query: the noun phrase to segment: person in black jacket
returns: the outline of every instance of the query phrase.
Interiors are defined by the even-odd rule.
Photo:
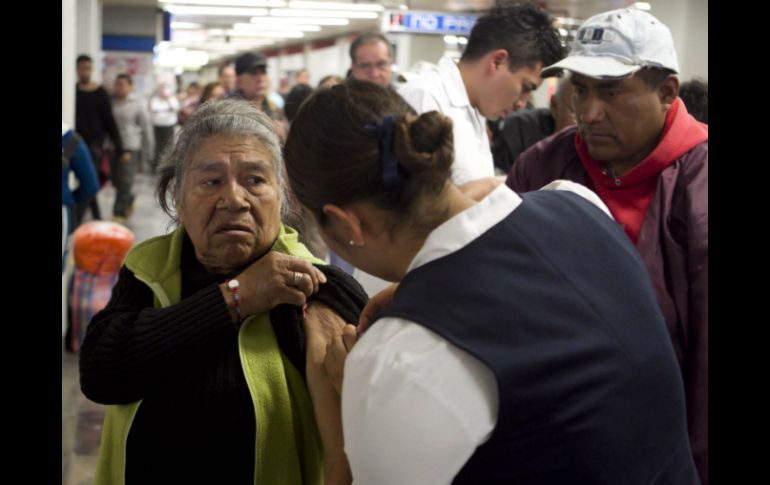
[[[115,153],[121,163],[128,163],[131,155],[123,149],[122,140],[113,115],[109,96],[103,86],[91,81],[92,65],[92,58],[87,55],[79,55],[76,60],[78,81],[76,88],[76,122],[75,129],[83,138],[89,148],[95,168],[103,181],[109,180],[109,173],[104,173],[100,171],[105,136],[109,136],[115,148]],[[83,220],[86,211],[90,206],[94,219],[101,219],[101,213],[95,196],[90,200],[76,204],[74,227],[76,228]]]

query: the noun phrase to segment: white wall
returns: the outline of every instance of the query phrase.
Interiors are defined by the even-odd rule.
[[[417,61],[425,61],[436,64],[443,55],[447,49],[448,45],[444,43],[443,35],[421,34],[409,34],[392,34],[397,36],[397,61],[400,71],[408,71]]]
[[[75,0],[62,0],[62,120],[71,127],[74,127],[75,121],[75,94],[76,74],[75,65],[77,53],[76,52],[76,37],[75,33],[76,9],[76,4]]]
[[[102,61],[101,57],[102,17],[102,3],[95,0],[77,0],[76,19],[76,26],[75,30],[76,36],[76,56],[82,54],[87,54],[93,59],[91,80],[100,84],[101,81]]]
[[[335,75],[343,77],[350,66],[349,56],[348,52],[349,46],[349,42],[341,42],[345,39],[338,39],[336,44],[332,46],[318,49],[310,50],[307,57],[307,68],[309,72],[311,86],[315,87],[322,78],[328,75]]]

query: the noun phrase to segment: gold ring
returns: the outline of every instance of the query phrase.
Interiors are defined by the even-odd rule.
[[[291,285],[295,287],[297,287],[299,283],[301,278],[301,274],[298,272],[294,271],[293,273]]]

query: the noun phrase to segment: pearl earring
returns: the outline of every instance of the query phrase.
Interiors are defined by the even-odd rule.
[[[355,246],[355,242],[351,239],[350,241],[349,239],[349,245],[351,246]]]

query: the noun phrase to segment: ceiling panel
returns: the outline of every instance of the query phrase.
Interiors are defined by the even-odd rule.
[[[227,36],[223,33],[187,48],[208,50],[217,57],[221,55],[232,56],[239,52],[256,48],[270,49],[299,44],[314,40],[327,39],[350,33],[355,33],[370,30],[379,30],[380,19],[364,20],[351,19],[347,26],[323,26],[319,32],[305,32],[302,38],[278,40],[268,46],[258,46],[257,42],[243,44],[251,41],[231,36]],[[349,2],[355,4],[380,4],[389,9],[398,9],[400,4],[404,4],[411,10],[468,12],[487,9],[494,4],[494,0],[361,0]],[[631,3],[625,0],[539,0],[537,3],[547,8],[550,13],[557,16],[579,19],[584,19],[598,12],[618,8]],[[202,15],[176,15],[174,20],[201,24],[199,36],[208,35],[210,29],[231,29],[235,22],[248,23],[249,17],[200,16]],[[103,0],[104,6],[120,6],[137,7],[160,6],[159,0]],[[182,30],[175,30],[175,39],[186,35],[188,39],[196,35],[192,33],[176,35]],[[229,51],[222,50],[229,47]]]

